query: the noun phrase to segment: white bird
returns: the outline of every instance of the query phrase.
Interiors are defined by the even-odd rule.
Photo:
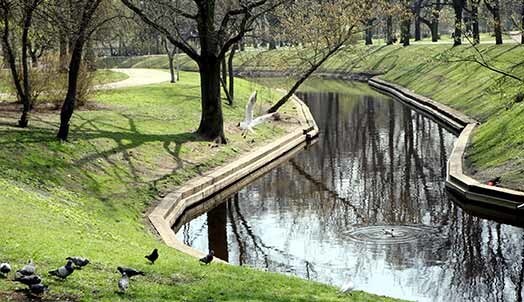
[[[339,293],[342,294],[348,294],[348,292],[351,296],[351,291],[355,290],[354,289],[354,284],[349,275],[348,281],[340,288]]]
[[[257,91],[255,91],[250,97],[245,110],[245,116],[244,121],[240,122],[239,127],[244,131],[242,135],[245,136],[247,133],[247,131],[253,132],[252,128],[274,117],[278,113],[270,113],[262,115],[258,117],[254,118],[253,114],[256,101],[257,101]]]
[[[389,236],[391,237],[395,237],[396,235],[394,231],[394,229],[389,230],[385,229],[384,230],[384,234]]]
[[[28,263],[22,268],[16,272],[22,275],[29,276],[35,274],[36,269],[32,259],[28,261]]]
[[[118,286],[121,292],[125,292],[129,287],[129,278],[125,272],[123,274],[122,272],[122,277],[118,282]]]

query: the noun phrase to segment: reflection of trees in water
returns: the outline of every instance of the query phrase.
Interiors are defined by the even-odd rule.
[[[330,93],[316,93],[301,96],[309,105],[322,131],[319,142],[308,151],[301,153],[289,163],[275,170],[249,186],[228,202],[228,218],[230,225],[230,256],[235,253],[238,263],[300,274],[304,277],[316,279],[321,272],[319,264],[289,253],[289,243],[298,231],[308,237],[323,236],[338,236],[340,240],[345,240],[344,234],[355,225],[387,225],[422,224],[435,227],[441,235],[437,238],[421,243],[394,245],[383,247],[361,246],[356,269],[360,275],[373,273],[368,269],[380,256],[397,271],[412,269],[407,283],[419,293],[442,300],[465,301],[484,299],[490,301],[521,301],[524,251],[523,246],[524,233],[520,229],[478,218],[465,213],[447,198],[444,181],[447,157],[453,142],[452,135],[427,118],[393,101],[377,101],[370,97],[347,96]],[[270,212],[275,223],[290,226],[282,246],[276,247],[262,240],[249,223],[251,217],[261,217]]]

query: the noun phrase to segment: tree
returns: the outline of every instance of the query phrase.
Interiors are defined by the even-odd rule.
[[[29,60],[30,45],[30,41],[29,37],[32,26],[34,14],[39,5],[42,4],[43,0],[26,0],[20,1],[4,0],[0,0],[1,36],[3,50],[10,69],[12,78],[18,97],[22,104],[22,114],[18,123],[20,127],[24,128],[28,126],[29,114],[33,105],[33,99],[31,83]],[[22,24],[21,30],[20,47],[21,49],[20,68],[18,67],[16,55],[15,54],[16,48],[13,41],[17,40],[11,36],[16,31],[15,26],[11,23]]]
[[[402,8],[400,13],[400,17],[401,37],[400,42],[404,46],[408,46],[410,45],[410,41],[411,33],[410,33],[412,17],[412,13],[409,0],[402,0],[401,2],[401,6]]]
[[[146,23],[164,35],[173,44],[197,63],[200,75],[201,97],[202,110],[200,123],[197,132],[201,137],[222,143],[226,143],[223,125],[223,118],[220,92],[221,80],[220,65],[226,54],[234,44],[240,42],[247,32],[251,31],[254,23],[260,17],[284,3],[284,0],[251,0],[241,1],[189,0],[184,1],[177,7],[175,2],[166,0],[156,1],[120,0]],[[199,49],[192,46],[189,39],[178,32],[175,22],[175,15],[177,22],[183,21],[192,25],[194,36],[198,39]]]
[[[427,13],[424,15],[419,16],[420,21],[428,26],[431,32],[432,42],[437,42],[440,38],[439,31],[440,15],[443,5],[442,0],[435,0],[435,1],[425,6],[424,8],[429,8],[423,11]],[[476,0],[479,1],[481,0]]]
[[[496,42],[497,45],[503,44],[502,31],[502,25],[500,9],[500,1],[498,0],[484,0],[485,5],[492,15]]]
[[[56,137],[61,140],[68,140],[70,121],[75,107],[77,96],[79,74],[81,67],[84,48],[91,35],[103,24],[113,18],[109,18],[97,23],[96,14],[101,4],[105,0],[80,0],[70,4],[73,11],[77,13],[79,17],[70,19],[72,29],[70,38],[71,50],[70,59],[68,69],[68,81],[67,92],[61,109],[59,130]]]
[[[470,12],[471,25],[472,29],[473,42],[474,44],[478,44],[480,43],[480,39],[479,18],[479,11],[480,1],[482,0],[469,0],[471,7],[468,11]]]
[[[310,76],[326,61],[342,49],[350,46],[355,34],[365,31],[365,21],[377,16],[384,15],[384,2],[371,0],[355,1],[350,0],[328,1],[303,0],[293,2],[280,12],[281,28],[282,35],[293,44],[300,44],[304,47],[295,47],[288,60],[299,60],[299,65],[294,67],[298,70],[298,78],[289,91],[276,103],[268,110],[269,114],[275,112],[284,105],[306,79]]]
[[[162,43],[168,57],[170,74],[171,78],[170,82],[173,83],[177,83],[179,71],[178,64],[177,48],[172,45],[167,39],[163,39]],[[174,61],[176,57],[177,59],[176,74],[175,71],[175,65]]]

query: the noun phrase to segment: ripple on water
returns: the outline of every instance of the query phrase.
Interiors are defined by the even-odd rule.
[[[358,227],[346,233],[347,238],[356,242],[376,244],[395,244],[410,243],[439,238],[438,230],[432,227],[417,225],[377,225],[375,226],[370,226]]]

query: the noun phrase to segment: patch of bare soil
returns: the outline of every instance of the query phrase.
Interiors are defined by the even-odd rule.
[[[75,302],[79,300],[78,297],[71,295],[63,295],[53,294],[47,293],[41,297],[32,295],[25,290],[17,290],[19,291],[7,292],[0,292],[0,301],[11,302],[48,302],[52,301],[57,302],[57,301],[62,302]]]

